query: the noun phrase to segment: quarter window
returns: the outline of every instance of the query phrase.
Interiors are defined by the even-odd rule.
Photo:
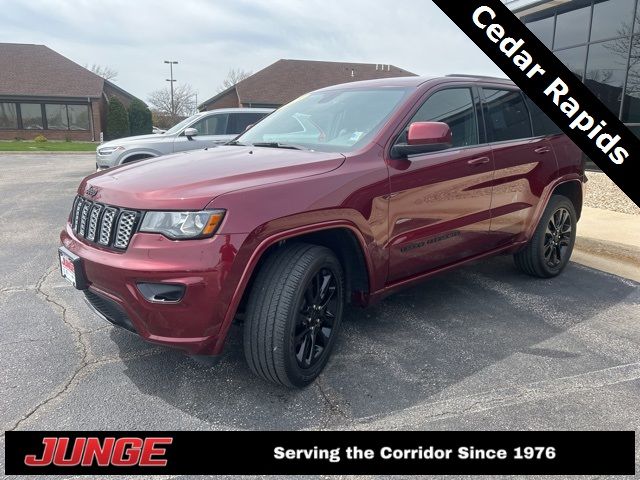
[[[484,93],[487,129],[490,141],[497,142],[532,137],[532,129],[528,111],[525,104],[523,97],[519,91],[491,89],[483,89]]]
[[[453,147],[465,147],[479,144],[477,120],[471,89],[465,88],[456,88],[438,91],[429,97],[414,116],[410,123],[419,122],[442,122],[448,124],[451,130]],[[406,141],[406,133],[405,131],[400,141]]]

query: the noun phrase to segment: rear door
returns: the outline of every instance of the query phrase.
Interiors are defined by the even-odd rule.
[[[268,113],[264,112],[238,112],[229,114],[229,119],[227,123],[226,134],[229,142],[238,135],[245,132],[249,127],[263,119]]]
[[[491,182],[493,175],[492,147],[486,143],[484,129],[480,128],[479,113],[480,107],[476,87],[457,84],[443,87],[429,95],[413,116],[397,139],[397,143],[406,142],[406,132],[410,123],[420,121],[438,121],[447,123],[453,132],[453,147],[447,150],[411,156],[408,160],[391,160],[389,170],[391,191],[390,208],[390,253],[389,282],[394,282],[432,270],[478,254],[484,250],[490,226]]]
[[[539,115],[544,115],[539,109],[535,110],[531,102],[529,106],[525,97],[517,88],[501,86],[485,86],[481,88],[484,115],[488,138],[492,146],[495,165],[491,212],[492,213],[490,242],[493,248],[525,239],[525,232],[533,217],[544,189],[557,173],[557,162],[548,137],[537,126],[545,119]],[[534,129],[532,125],[532,116],[536,120]]]

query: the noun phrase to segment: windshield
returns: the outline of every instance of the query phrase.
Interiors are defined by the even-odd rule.
[[[347,152],[355,150],[366,144],[379,130],[395,109],[410,91],[406,88],[387,87],[383,88],[332,90],[307,94],[282,107],[236,139],[235,143],[246,144],[271,144],[271,146],[296,146],[324,152]]]
[[[200,115],[196,114],[185,119],[169,129],[165,133],[165,135],[169,135],[178,133],[179,132],[190,123],[199,117],[199,116]]]

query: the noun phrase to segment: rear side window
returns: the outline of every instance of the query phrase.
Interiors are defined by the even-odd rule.
[[[453,88],[439,91],[430,96],[420,108],[412,119],[410,123],[419,122],[443,122],[449,125],[452,132],[453,147],[464,147],[478,144],[478,132],[477,119],[472,94],[470,88]],[[406,133],[402,135],[402,140],[406,141]]]
[[[248,126],[255,124],[267,115],[267,113],[250,112],[246,113],[233,113],[229,115],[229,120],[227,126],[227,134],[232,135],[236,135],[242,133],[246,130]]]
[[[534,136],[542,136],[553,135],[562,133],[561,129],[528,97],[525,94],[525,99],[531,115]]]
[[[486,125],[490,142],[495,142],[513,140],[532,137],[533,135],[529,113],[522,95],[519,91],[492,89],[483,88],[484,93]]]

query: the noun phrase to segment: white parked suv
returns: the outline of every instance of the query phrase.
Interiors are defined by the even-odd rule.
[[[245,131],[247,127],[256,123],[273,111],[273,109],[261,108],[232,108],[201,112],[182,121],[164,133],[143,135],[121,138],[103,143],[96,148],[96,167],[98,171],[130,162],[177,152],[206,148],[226,143]]]

